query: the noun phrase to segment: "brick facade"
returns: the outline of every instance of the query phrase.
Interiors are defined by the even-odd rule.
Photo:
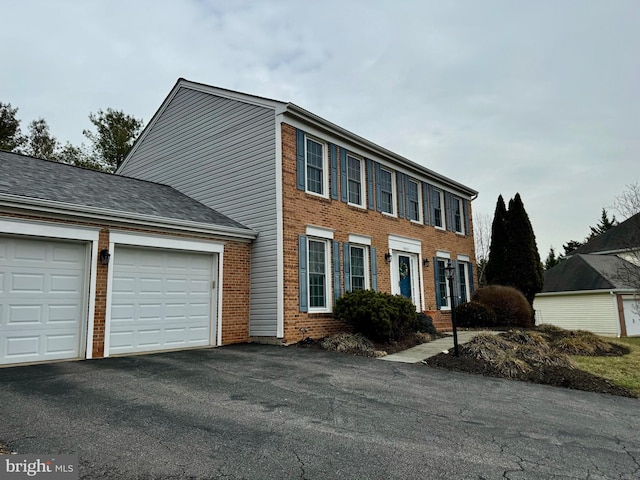
[[[296,127],[282,123],[282,165],[284,269],[284,343],[299,341],[302,337],[301,329],[307,329],[305,336],[319,338],[345,329],[345,325],[327,313],[307,313],[299,311],[298,250],[298,235],[304,234],[308,225],[323,227],[334,230],[334,240],[347,243],[349,234],[357,234],[371,237],[372,246],[377,249],[378,281],[378,290],[391,293],[391,277],[390,264],[385,262],[384,254],[389,251],[389,234],[422,240],[422,257],[432,262],[428,267],[419,266],[423,269],[424,285],[419,286],[423,291],[426,313],[432,317],[437,328],[444,330],[451,328],[450,313],[437,310],[436,301],[433,258],[437,250],[449,252],[453,258],[460,254],[468,256],[474,266],[475,262],[473,234],[466,236],[383,214],[377,211],[351,206],[339,200],[325,199],[296,189]],[[471,210],[469,210],[469,223],[472,233]],[[341,276],[344,267],[341,263]],[[340,154],[338,145],[338,160]]]
[[[14,211],[0,212],[0,218],[30,220],[38,222],[52,222],[75,226],[99,228],[98,251],[109,248],[110,229],[137,233],[200,240],[212,240],[224,243],[224,255],[222,296],[222,345],[249,341],[249,284],[250,244],[246,242],[216,239],[202,234],[190,234],[182,232],[169,232],[112,223],[104,223],[72,219],[55,218]],[[91,267],[96,267],[96,291],[93,336],[92,355],[94,359],[104,357],[105,322],[107,295],[107,278],[109,266],[102,266],[97,258],[92,260]],[[211,328],[216,329],[216,321]]]

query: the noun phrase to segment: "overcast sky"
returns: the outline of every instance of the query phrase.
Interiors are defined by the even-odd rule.
[[[83,142],[82,129],[91,127],[87,114],[111,107],[148,121],[179,77],[294,103],[403,156],[480,191],[473,210],[492,215],[499,193],[507,200],[519,191],[529,214],[543,258],[552,244],[559,251],[566,240],[583,238],[599,218],[601,208],[612,203],[615,195],[640,178],[640,0],[435,1],[304,1],[300,0],[240,1],[188,0],[118,1],[0,0],[2,60],[0,71],[0,101],[18,108],[24,131],[31,120],[44,116],[59,141]]]

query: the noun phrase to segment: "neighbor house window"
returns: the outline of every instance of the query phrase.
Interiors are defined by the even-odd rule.
[[[454,232],[464,234],[464,230],[462,218],[463,218],[462,208],[462,200],[454,196],[452,200],[453,206],[453,222]]]
[[[420,199],[419,186],[417,182],[408,179],[407,184],[407,202],[406,213],[407,219],[415,221],[420,221]]]
[[[365,290],[369,288],[369,277],[368,273],[369,269],[368,264],[368,247],[357,245],[350,245],[349,248],[351,280],[351,290]]]
[[[379,183],[381,191],[380,195],[381,203],[380,207],[381,211],[389,214],[394,214],[393,182],[393,173],[390,171],[384,169],[380,169],[380,176]]]
[[[308,239],[308,270],[309,302],[309,309],[324,310],[328,307],[329,274],[328,270],[329,266],[328,256],[329,248],[328,241],[316,239]]]
[[[327,166],[326,148],[324,144],[306,136],[305,148],[306,170],[306,191],[316,194],[326,196],[328,171]]]
[[[361,159],[347,154],[347,180],[348,202],[355,205],[362,206],[364,205],[364,196],[363,192],[364,176],[364,170]]]
[[[443,213],[443,207],[444,203],[443,192],[439,190],[434,188],[431,195],[433,216],[433,222],[435,227],[441,228],[445,228]]]

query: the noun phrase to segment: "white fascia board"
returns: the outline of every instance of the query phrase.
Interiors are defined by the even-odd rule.
[[[350,244],[351,243],[370,246],[372,245],[372,238],[369,236],[362,235],[358,234],[351,234],[351,232],[348,236],[348,240]]]
[[[332,229],[310,225],[306,225],[306,235],[309,236],[328,239],[333,240],[334,236],[334,230]]]
[[[636,291],[632,289],[603,289],[601,290],[592,290],[572,291],[552,292],[548,292],[538,293],[534,296],[539,297],[552,297],[557,296],[580,295],[609,294],[628,293],[632,293]]]
[[[91,241],[98,242],[99,232],[99,228],[71,225],[66,225],[58,223],[35,220],[29,220],[17,218],[2,218],[0,221],[0,233],[4,233],[26,235],[39,237]]]
[[[0,194],[0,206],[24,209],[40,213],[44,212],[52,214],[70,215],[74,217],[80,217],[94,221],[99,220],[103,221],[124,223],[150,227],[161,228],[228,237],[248,241],[255,240],[259,233],[250,229],[208,224],[197,222],[140,214],[72,204],[6,194]]]
[[[330,122],[292,103],[288,103],[286,113],[293,121],[298,120],[302,122],[299,126],[303,129],[315,126],[320,135],[332,134],[334,142],[339,143],[345,140],[350,143],[355,153],[371,158],[373,154],[375,160],[381,163],[386,163],[390,166],[409,175],[426,177],[426,181],[439,183],[446,189],[452,189],[463,194],[468,199],[473,199],[479,195],[477,191],[414,162]],[[404,171],[398,169],[398,165],[409,169]]]
[[[181,238],[160,236],[152,234],[115,231],[111,231],[109,239],[111,244],[118,245],[139,246],[177,250],[212,253],[223,253],[224,249],[224,243],[220,242],[211,242]]]

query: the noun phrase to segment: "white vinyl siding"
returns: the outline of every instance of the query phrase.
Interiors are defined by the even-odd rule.
[[[619,325],[616,298],[608,292],[596,292],[587,294],[537,295],[534,301],[534,309],[536,313],[536,324],[551,324],[562,328],[574,330],[576,329],[587,330],[600,335],[615,336],[619,335]]]
[[[278,279],[277,272],[277,234],[275,113],[273,109],[228,99],[183,87],[176,94],[121,171],[123,175],[167,184],[242,224],[259,232],[258,239],[252,243],[250,273],[250,336],[277,336],[277,324]]]

